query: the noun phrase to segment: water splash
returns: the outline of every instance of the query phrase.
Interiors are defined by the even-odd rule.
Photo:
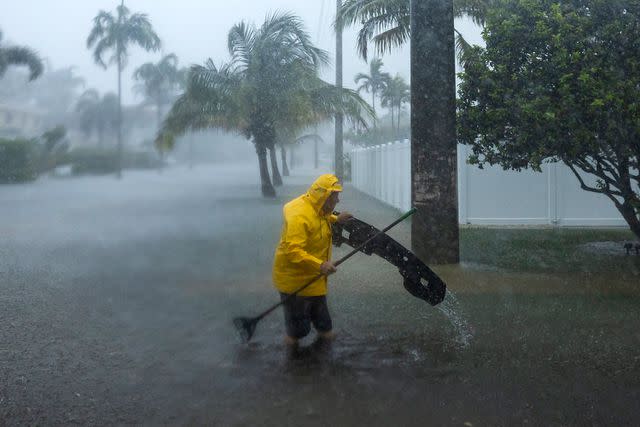
[[[451,290],[447,290],[447,295],[443,302],[435,307],[448,318],[454,328],[456,335],[456,342],[464,348],[467,348],[470,344],[473,337],[473,329],[469,324],[465,316],[458,300],[455,295]]]

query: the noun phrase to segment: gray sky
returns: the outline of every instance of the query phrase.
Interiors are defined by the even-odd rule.
[[[156,0],[125,0],[126,5],[134,12],[146,13],[163,42],[163,53],[177,53],[181,65],[201,64],[210,56],[217,64],[227,61],[226,38],[228,31],[232,25],[243,20],[260,25],[267,14],[276,11],[291,11],[302,18],[309,32],[320,48],[327,50],[333,57],[335,50],[335,37],[331,26],[335,13],[335,0],[182,0],[177,2]],[[74,65],[78,74],[87,79],[87,87],[95,87],[102,91],[116,91],[116,71],[114,67],[104,70],[93,63],[91,52],[86,47],[86,39],[92,25],[92,19],[100,9],[114,12],[119,0],[3,0],[0,9],[0,28],[4,32],[5,42],[33,47],[56,68]],[[344,85],[354,87],[353,76],[358,72],[367,70],[369,66],[358,58],[355,48],[355,29],[348,29],[344,36]],[[385,69],[393,75],[398,73],[409,78],[409,47],[405,47],[383,57]],[[157,61],[162,53],[149,54],[135,47],[131,52],[129,65],[123,73],[125,89],[132,87],[131,76],[135,68],[146,61]],[[457,23],[457,27],[472,41],[479,42],[478,31],[467,23]],[[335,74],[332,65],[323,70],[323,79],[333,82]],[[124,97],[127,103],[141,100],[128,92]]]

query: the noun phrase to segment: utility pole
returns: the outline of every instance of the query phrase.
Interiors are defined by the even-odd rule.
[[[342,113],[335,114],[335,153],[334,157],[335,169],[335,173],[339,180],[342,181],[344,176],[343,147],[343,128],[344,118]],[[343,66],[342,61],[342,49],[343,45],[342,36],[343,29],[341,20],[339,19],[342,0],[336,0],[336,76],[336,86],[340,91],[343,87],[342,70]]]
[[[438,264],[459,263],[459,237],[457,183],[457,157],[455,91],[455,54],[453,0],[411,0],[411,145],[412,205],[418,209],[412,220],[412,249],[424,262]]]

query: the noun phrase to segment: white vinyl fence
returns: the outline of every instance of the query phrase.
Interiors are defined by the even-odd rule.
[[[506,171],[499,167],[486,167],[482,170],[465,162],[468,157],[467,146],[458,145],[458,181],[459,223],[464,224],[513,225],[605,226],[627,226],[625,222],[610,200],[605,196],[585,191],[580,188],[578,181],[567,166],[557,163],[544,165],[542,174],[528,170],[520,172]],[[411,208],[411,149],[408,139],[376,146],[354,149],[351,153],[351,173],[352,185],[359,190],[403,211]],[[595,177],[584,175],[586,184],[595,184]]]

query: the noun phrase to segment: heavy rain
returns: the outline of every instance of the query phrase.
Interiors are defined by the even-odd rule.
[[[637,425],[640,414],[640,117],[640,0],[239,0],[235,2],[185,0],[177,4],[148,0],[3,1],[0,14],[0,425],[426,426],[539,426]]]

